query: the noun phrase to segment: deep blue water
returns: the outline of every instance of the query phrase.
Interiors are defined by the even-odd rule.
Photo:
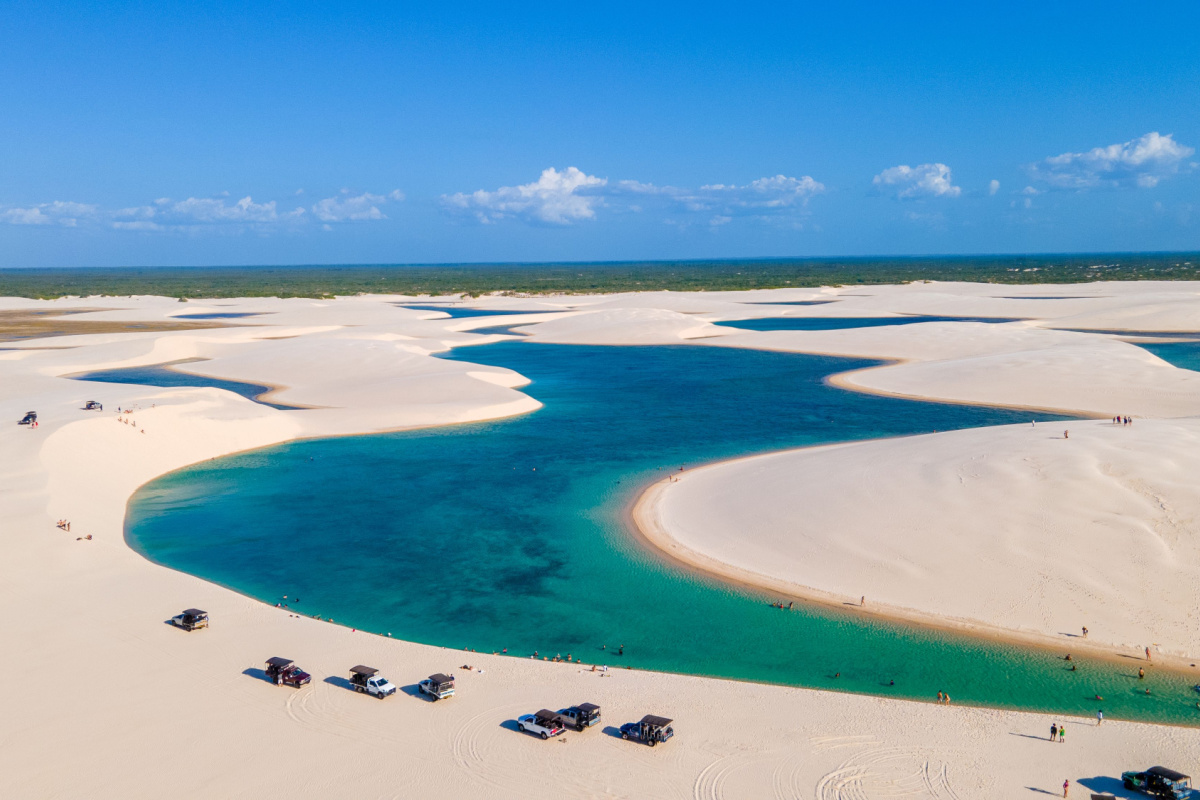
[[[940,322],[945,321],[999,323],[1011,322],[1015,319],[1001,318],[925,316],[901,316],[897,317],[860,318],[846,317],[771,317],[752,319],[719,321],[713,324],[724,326],[756,331],[797,330],[816,331],[902,325],[930,322]]]
[[[261,316],[261,312],[214,312],[210,313],[201,313],[176,315],[171,319],[233,319],[257,316]]]
[[[1145,349],[1177,367],[1200,372],[1200,341],[1180,342],[1144,343],[1140,345]]]
[[[493,310],[451,305],[440,305],[436,304],[424,305],[398,304],[399,306],[407,309],[444,312],[451,318],[462,318],[484,316],[492,316],[539,313],[535,311]]]
[[[209,387],[227,390],[263,405],[282,410],[297,410],[296,406],[274,403],[259,399],[263,395],[271,391],[271,387],[192,374],[173,369],[170,365],[152,365],[150,366],[122,368],[95,371],[71,376],[78,380],[113,383],[146,385],[170,388],[177,387]]]
[[[571,656],[596,663],[928,699],[945,690],[958,702],[1094,713],[1097,693],[1108,716],[1192,722],[1199,713],[1184,679],[1154,673],[1141,684],[1128,667],[1082,659],[1075,674],[1055,654],[885,623],[811,605],[777,611],[763,595],[735,589],[665,563],[631,537],[622,515],[645,482],[685,465],[780,448],[1005,423],[1028,424],[1029,412],[924,403],[845,392],[824,383],[829,373],[866,366],[867,361],[700,346],[596,347],[508,342],[453,351],[451,358],[512,368],[533,380],[525,391],[545,403],[543,410],[511,419],[401,433],[298,442],[211,461],[172,473],[144,486],[129,503],[128,542],[147,557],[273,603],[288,595],[295,609],[373,632],[455,648]],[[1149,683],[1153,697],[1138,693]]]

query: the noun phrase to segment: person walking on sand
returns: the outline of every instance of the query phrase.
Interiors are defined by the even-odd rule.
[[[1063,787],[1063,796],[1064,798],[1068,797],[1069,785],[1069,780],[1064,780]]]
[[[1102,724],[1104,717],[1103,711],[1098,709],[1097,714],[1097,726],[1100,726]]]
[[[1057,723],[1052,723],[1051,730],[1050,741],[1055,741],[1058,732],[1058,728]]]
[[[1069,430],[1064,430],[1064,439],[1069,439]]]

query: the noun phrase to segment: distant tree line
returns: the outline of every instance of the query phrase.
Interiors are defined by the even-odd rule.
[[[1114,254],[941,257],[772,259],[572,263],[535,263],[407,265],[319,265],[215,267],[17,268],[0,270],[0,295],[42,299],[66,296],[160,295],[183,299],[261,296],[314,298],[367,293],[426,295],[507,293],[516,294],[570,294],[668,290],[707,291],[910,283],[925,280],[1015,284],[1147,280],[1200,280],[1200,253],[1128,253]]]

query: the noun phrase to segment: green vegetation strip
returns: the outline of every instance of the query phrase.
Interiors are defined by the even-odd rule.
[[[43,299],[67,296],[161,295],[185,299],[259,296],[314,297],[376,293],[415,295],[510,293],[517,294],[567,294],[665,290],[704,291],[907,283],[922,280],[983,282],[1000,284],[1071,283],[1107,280],[1200,280],[1200,253],[1118,254],[940,257],[781,259],[586,263],[196,267],[161,267],[0,269],[0,295]]]

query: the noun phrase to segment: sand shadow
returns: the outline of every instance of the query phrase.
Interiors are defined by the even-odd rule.
[[[1131,790],[1125,789],[1122,780],[1108,776],[1097,776],[1089,778],[1079,779],[1077,783],[1094,793],[1099,793],[1118,798],[1137,798],[1146,796]]]
[[[420,691],[418,684],[411,684],[399,687],[399,692],[411,697],[422,700],[429,703],[436,702],[437,699]]]
[[[503,720],[499,725],[502,729],[520,733],[526,733],[520,729],[519,724],[516,719]]]
[[[1040,736],[1015,732],[1010,732],[1009,736],[1010,735],[1016,736],[1024,738],[1028,738],[1049,743],[1051,740],[1046,736]]]
[[[324,679],[323,682],[346,690],[357,691],[357,687],[348,680],[348,679],[336,676],[329,676]]]
[[[602,728],[602,733],[607,736],[619,739],[623,738],[619,727],[610,725]]]
[[[1049,791],[1044,789],[1033,787],[1026,787],[1030,792],[1040,793],[1057,797],[1062,797],[1061,791]]]
[[[275,681],[270,677],[266,673],[263,669],[257,668],[248,668],[242,671],[242,674],[274,685]]]

